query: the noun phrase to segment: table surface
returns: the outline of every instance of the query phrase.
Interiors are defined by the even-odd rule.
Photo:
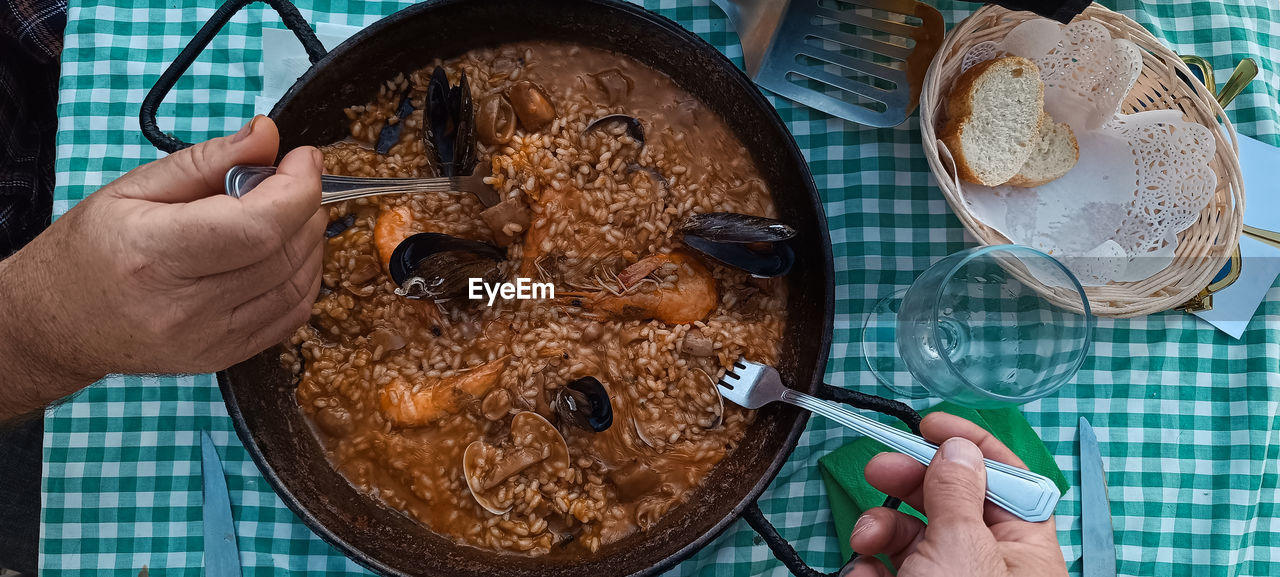
[[[1274,287],[1238,343],[1189,315],[1174,313],[1098,324],[1095,349],[1075,380],[1056,395],[1023,408],[1070,480],[1076,483],[1076,417],[1086,415],[1098,431],[1108,476],[1121,575],[1280,575],[1277,462],[1280,450],[1280,290]],[[198,431],[208,428],[223,455],[246,576],[303,573],[366,574],[302,525],[264,481],[235,436],[212,375],[179,377],[111,377],[49,412],[46,428],[40,563],[43,575],[135,575],[144,564],[167,575],[200,575],[202,560]],[[834,384],[885,395],[866,371],[857,344],[857,329],[878,298],[909,282],[931,262],[971,244],[932,181],[919,141],[916,118],[896,129],[865,129],[769,95],[806,155],[824,199],[836,260],[836,333],[827,378]],[[138,104],[163,69],[217,6],[214,0],[178,7],[175,0],[70,0],[58,111],[56,215],[120,174],[161,155],[139,134]],[[1280,9],[1273,0],[1210,2],[1187,0],[1110,0],[1106,4],[1134,18],[1179,52],[1206,56],[1224,80],[1238,59],[1252,55],[1263,68],[1259,77],[1227,110],[1240,132],[1280,145],[1277,109]],[[211,44],[160,109],[160,127],[189,142],[233,132],[252,115],[254,95],[262,88],[260,29],[282,26],[266,6],[259,3],[240,13]],[[816,459],[852,439],[853,434],[817,416],[760,504],[764,512],[811,564],[832,570],[841,563]],[[742,521],[672,572],[676,575],[786,575]],[[645,0],[646,6],[692,30],[741,64],[741,51],[719,10],[702,1]],[[314,0],[300,7],[310,22],[366,25],[404,6],[398,1]],[[1058,506],[1057,525],[1064,555],[1073,574],[1080,572],[1079,499],[1072,489]],[[950,27],[977,5],[938,0]]]

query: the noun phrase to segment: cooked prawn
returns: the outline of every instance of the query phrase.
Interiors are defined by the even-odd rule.
[[[446,415],[457,411],[462,401],[468,398],[480,398],[499,383],[501,376],[511,356],[507,355],[451,377],[422,379],[413,384],[401,378],[394,379],[379,392],[382,414],[396,426],[413,427],[426,425]]]
[[[570,205],[577,202],[578,192],[567,187],[557,190],[550,186],[541,191],[535,202],[530,203],[533,214],[532,222],[524,238],[519,276],[526,278],[540,278],[538,263],[544,255],[542,246],[548,237],[552,223],[569,218],[578,207]]]
[[[605,286],[599,291],[571,292],[557,294],[557,301],[582,307],[587,313],[617,320],[655,319],[668,324],[687,324],[704,319],[716,306],[718,302],[716,282],[704,265],[691,255],[681,252],[655,254],[640,260],[617,273],[617,287]],[[643,285],[643,280],[667,263],[676,265],[676,280],[673,286],[651,288]]]
[[[412,226],[413,221],[412,212],[408,206],[399,206],[392,208],[383,208],[378,215],[374,229],[374,243],[379,255],[380,260],[384,268],[388,267],[393,253],[397,246],[408,237],[416,233]]]

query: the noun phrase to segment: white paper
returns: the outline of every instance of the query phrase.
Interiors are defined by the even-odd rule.
[[[1271,231],[1280,231],[1280,179],[1276,179],[1277,169],[1280,165],[1280,149],[1269,145],[1248,136],[1237,134],[1239,157],[1247,199],[1245,207],[1244,222],[1252,226]]]
[[[1280,273],[1280,250],[1244,235],[1240,240],[1242,263],[1241,274],[1234,283],[1213,295],[1212,310],[1192,313],[1233,338],[1239,339],[1262,301]]]
[[[291,30],[272,28],[263,28],[262,45],[263,65],[261,69],[263,77],[263,89],[261,94],[255,97],[255,114],[268,114],[282,96],[311,65],[304,49]],[[317,38],[326,49],[332,49],[360,30],[361,27],[321,23],[317,27]]]
[[[1242,261],[1241,275],[1235,283],[1213,295],[1213,310],[1198,312],[1193,314],[1238,340],[1280,273],[1280,249],[1242,235],[1240,242]],[[1267,230],[1280,231],[1280,182],[1275,177],[1274,167],[1280,166],[1280,148],[1273,147],[1247,136],[1237,134],[1239,157],[1246,194],[1244,220],[1246,224]]]

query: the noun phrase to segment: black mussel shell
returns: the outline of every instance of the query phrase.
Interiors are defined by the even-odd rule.
[[[428,85],[426,111],[428,148],[435,152],[436,162],[442,176],[457,176],[470,174],[476,164],[474,111],[470,91],[465,72],[460,73],[459,85],[451,87],[443,67],[437,66],[433,72]]]
[[[447,299],[467,295],[471,278],[481,278],[487,285],[504,281],[504,275],[500,266],[505,258],[505,252],[492,244],[435,233],[418,233],[403,240],[393,252],[389,264],[389,270],[392,280],[401,287],[397,292],[409,298],[426,299]]]
[[[685,235],[683,240],[686,245],[711,258],[724,264],[744,271],[754,276],[767,278],[785,275],[789,272],[795,260],[794,251],[785,241],[750,243],[715,242],[698,236]]]
[[[612,424],[613,414],[611,403],[607,391],[598,379],[589,376],[572,381],[559,389],[555,399],[555,410],[561,423],[568,424],[587,431],[600,432],[607,430]]]
[[[795,260],[794,252],[787,242],[796,235],[796,231],[788,225],[779,221],[767,218],[734,213],[707,213],[690,215],[680,226],[684,244],[722,263],[747,272],[757,277],[772,277],[784,275],[790,270]]]
[[[388,154],[391,148],[399,141],[406,118],[413,112],[413,106],[410,96],[407,92],[401,100],[396,113],[397,121],[393,124],[388,123],[380,130],[378,141],[376,142],[375,149],[378,154],[384,155]]]
[[[680,230],[685,236],[694,235],[717,243],[750,243],[786,241],[796,236],[796,231],[790,226],[780,221],[768,218],[736,213],[717,212],[694,214],[688,217],[680,226]]]
[[[620,114],[613,114],[604,116],[588,124],[582,133],[584,134],[603,126],[614,123],[621,123],[625,124],[627,134],[631,136],[643,148],[645,141],[645,135],[643,126],[637,118],[631,116]]]
[[[355,214],[347,214],[344,218],[330,222],[326,227],[324,238],[332,238],[341,234],[355,224]]]

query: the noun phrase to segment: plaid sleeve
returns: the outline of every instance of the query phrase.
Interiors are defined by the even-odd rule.
[[[67,11],[67,0],[0,0],[0,35],[11,42],[6,48],[5,54],[13,54],[15,49],[24,53],[37,63],[44,64],[58,61],[61,51]]]
[[[0,70],[0,258],[4,258],[27,243],[49,224],[52,207],[54,144],[57,123],[56,116],[58,65],[66,19],[66,0],[0,0]]]

